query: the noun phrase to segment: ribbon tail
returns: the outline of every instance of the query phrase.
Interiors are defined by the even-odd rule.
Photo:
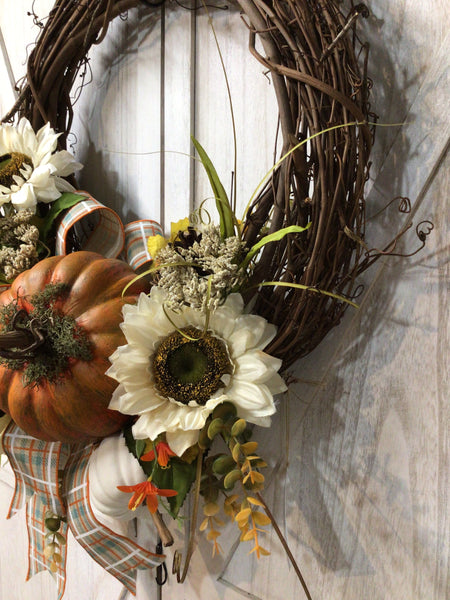
[[[98,521],[94,514],[90,505],[88,471],[89,459],[96,446],[92,445],[71,454],[64,475],[64,491],[67,502],[67,513],[68,525],[75,538],[92,558],[107,571],[121,582],[132,594],[136,594],[136,569],[145,569],[157,566],[165,560],[165,556],[152,553],[143,548],[127,537],[119,535]]]
[[[46,519],[49,515],[60,518],[65,516],[66,510],[60,494],[59,471],[63,468],[69,454],[70,446],[59,442],[47,442],[30,436],[20,429],[15,423],[11,422],[3,434],[3,447],[13,470],[16,481],[15,490],[7,518],[15,514],[26,504],[26,520],[29,546],[28,553],[29,554],[27,580],[42,570],[48,570],[56,580],[58,588],[58,599],[62,598],[65,584],[66,545],[57,540],[55,535],[45,536],[50,532],[46,527]],[[61,520],[58,533],[65,538],[67,525]],[[55,551],[45,553],[45,547],[52,543],[58,544],[50,547]]]
[[[15,515],[35,493],[33,486],[26,480],[26,474],[21,467],[21,461],[20,457],[16,457],[17,446],[23,442],[23,433],[12,420],[5,430],[2,439],[3,450],[6,455],[11,466],[15,477],[15,484],[13,497],[11,501],[7,516],[8,519]]]
[[[42,496],[35,494],[27,504],[27,514],[26,518],[28,534],[29,548],[29,556],[27,580],[38,573],[44,570],[48,570],[55,580],[57,585],[58,593],[58,600],[61,600],[64,593],[66,580],[65,576],[67,548],[67,544],[61,544],[58,549],[58,561],[53,560],[52,556],[45,553],[45,547],[52,541],[46,535],[47,531],[45,525],[45,515],[49,508],[42,501]],[[62,522],[58,532],[65,538],[67,533],[67,524]]]

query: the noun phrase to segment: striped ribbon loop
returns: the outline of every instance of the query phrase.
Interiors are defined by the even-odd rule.
[[[150,254],[147,245],[147,241],[150,236],[160,235],[163,236],[163,232],[161,226],[156,221],[150,220],[140,220],[129,223],[125,227],[125,242],[126,260],[129,265],[135,270],[143,267],[151,261],[153,257]]]
[[[64,488],[67,501],[67,509],[68,525],[75,538],[97,563],[121,582],[132,594],[136,594],[136,569],[145,569],[160,565],[165,559],[164,555],[153,554],[140,546],[130,539],[114,532],[97,520],[90,505],[88,471],[89,459],[96,446],[90,445],[71,454],[67,464],[64,476]]]
[[[84,250],[100,253],[107,258],[115,258],[119,256],[125,245],[124,227],[118,215],[111,209],[103,205],[87,193],[83,191],[85,198],[66,211],[57,229],[55,251],[55,255],[64,255],[73,251],[68,242],[70,233],[77,246]]]
[[[156,235],[164,235],[161,226],[155,221],[148,219],[144,219],[131,222],[124,227],[118,215],[112,210],[106,207],[96,200],[86,192],[80,191],[86,198],[82,200],[66,211],[57,229],[55,255],[64,255],[72,251],[71,240],[76,243],[76,248],[97,252],[105,257],[116,258],[124,251],[127,263],[135,270],[143,267],[153,259],[147,248],[147,238]]]

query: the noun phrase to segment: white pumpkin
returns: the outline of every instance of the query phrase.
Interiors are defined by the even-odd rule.
[[[141,518],[151,518],[146,508],[142,506],[132,512],[128,507],[131,495],[118,490],[117,486],[122,485],[131,486],[146,480],[146,476],[138,461],[129,451],[122,435],[114,435],[104,439],[99,446],[93,453],[90,459],[88,475],[89,479],[89,493],[91,506],[98,519],[103,522],[102,516],[124,521],[128,521],[136,517]]]

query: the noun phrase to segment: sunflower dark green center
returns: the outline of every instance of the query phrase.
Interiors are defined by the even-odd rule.
[[[162,396],[170,398],[187,405],[194,400],[198,405],[204,405],[216,391],[225,385],[222,379],[223,375],[232,373],[233,369],[228,353],[226,345],[223,341],[194,327],[187,327],[179,331],[175,331],[163,340],[158,347],[152,359],[152,369],[156,388]]]
[[[0,184],[9,188],[15,183],[13,176],[16,175],[20,175],[20,169],[22,169],[25,163],[32,167],[32,162],[30,158],[24,154],[16,152],[11,152],[13,153],[5,154],[0,156]]]

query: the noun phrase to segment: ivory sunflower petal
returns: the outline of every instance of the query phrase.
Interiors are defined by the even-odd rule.
[[[252,416],[251,415],[252,421],[248,421],[260,427],[265,427],[267,428],[271,426],[271,418],[270,416],[264,417],[256,417]],[[250,419],[246,416],[241,417],[245,419],[248,420]]]
[[[135,439],[144,439],[148,438],[152,439],[156,439],[159,435],[165,431],[165,425],[161,422],[154,419],[152,413],[143,413],[138,419],[132,428],[132,432]]]
[[[197,430],[202,429],[206,421],[206,419],[210,411],[201,407],[196,407],[186,411],[183,409],[183,413],[179,415],[179,422],[183,430]]]
[[[271,356],[259,350],[252,350],[235,359],[236,370],[235,373],[235,377],[239,379],[249,380],[256,384],[259,383],[265,383],[277,372],[281,365],[281,360]]]
[[[167,440],[172,450],[179,456],[180,456],[190,447],[198,441],[199,431],[185,431],[179,430],[175,432],[169,432],[166,434]]]
[[[36,204],[36,195],[34,191],[33,186],[25,183],[18,191],[11,194],[11,201],[13,205],[17,208],[22,209],[33,208]]]
[[[271,378],[267,381],[265,383],[269,390],[272,395],[275,395],[286,392],[287,386],[283,379],[278,373],[274,373]]]
[[[141,415],[159,411],[164,409],[166,403],[165,399],[159,397],[155,394],[149,395],[149,389],[143,388],[132,392],[127,392],[121,396],[120,403],[120,412],[132,415]],[[155,414],[155,419],[157,418],[157,414]]]
[[[244,409],[247,414],[251,414],[255,416],[268,416],[274,414],[276,410],[273,400],[273,397],[266,385],[257,385],[244,380],[237,382],[233,382],[232,386],[227,392],[231,402],[234,402],[238,409],[239,416]]]
[[[32,171],[28,179],[28,183],[32,184],[37,187],[43,187],[48,184],[49,179],[52,174],[53,170],[51,165],[43,165],[41,164]]]
[[[76,188],[63,178],[56,176],[54,176],[54,178],[55,184],[58,190],[63,193],[66,192],[70,193],[76,191]]]
[[[55,169],[58,173],[60,177],[65,177],[71,174],[75,171],[81,170],[84,166],[82,164],[74,160],[74,158],[67,150],[63,150],[56,153],[52,156],[51,162]]]
[[[60,191],[57,188],[54,181],[49,178],[48,182],[43,189],[38,189],[40,188],[35,187],[36,191],[37,200],[41,202],[48,203],[53,201],[60,197],[61,195]]]

